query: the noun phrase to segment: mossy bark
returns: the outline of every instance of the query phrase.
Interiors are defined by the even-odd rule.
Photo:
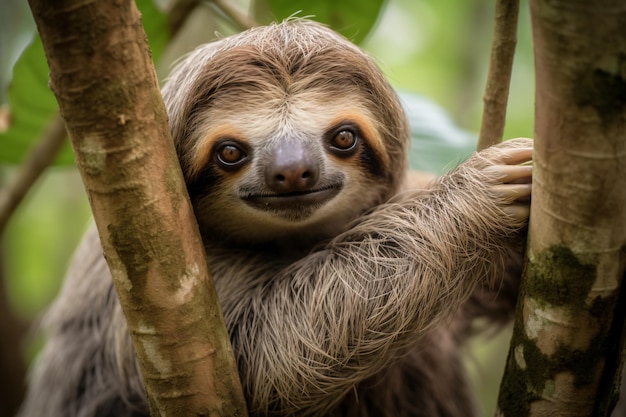
[[[29,0],[45,48],[50,68],[50,84],[55,94],[75,151],[76,161],[86,188],[105,254],[138,356],[153,416],[241,416],[247,413],[227,333],[213,285],[209,277],[204,251],[170,135],[165,112],[139,13],[132,0],[116,0],[85,3],[74,0],[59,0],[52,5],[45,0]]]
[[[608,416],[617,399],[614,382],[619,380],[622,364],[625,295],[622,285],[626,267],[626,30],[626,9],[622,0],[574,1],[531,0],[536,76],[535,146],[532,202],[526,265],[513,336],[499,398],[497,416]]]

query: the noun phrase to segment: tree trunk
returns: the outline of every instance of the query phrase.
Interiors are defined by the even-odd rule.
[[[229,341],[213,285],[209,278],[203,247],[167,125],[167,120],[139,13],[132,0],[116,0],[84,3],[76,0],[59,0],[52,5],[46,0],[29,0],[46,52],[50,68],[50,84],[56,96],[72,142],[78,166],[86,188],[105,254],[136,350],[145,384],[152,415],[245,416],[245,405]]]
[[[531,4],[536,70],[536,112],[533,192],[526,266],[507,366],[500,390],[497,416],[608,416],[617,398],[613,386],[619,379],[623,346],[624,311],[626,299],[622,284],[626,266],[626,8],[623,0],[570,0],[564,1],[533,0]]]

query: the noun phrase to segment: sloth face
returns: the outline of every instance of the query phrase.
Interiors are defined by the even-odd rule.
[[[170,119],[170,125],[197,218],[204,238],[259,243],[304,236],[311,241],[335,235],[366,210],[388,199],[394,192],[405,168],[408,131],[406,119],[395,94],[371,59],[349,42],[323,26],[308,21],[295,21],[256,29],[199,48],[180,63],[162,90]]]
[[[199,221],[203,230],[227,230],[230,237],[244,238],[252,241],[281,238],[296,233],[324,235],[326,230],[336,232],[365,210],[377,203],[386,186],[379,159],[373,145],[381,141],[368,110],[357,105],[345,106],[344,101],[319,103],[308,91],[300,96],[291,96],[288,104],[278,100],[273,103],[267,101],[259,108],[257,104],[241,104],[239,111],[218,106],[207,111],[205,117],[207,130],[197,145],[189,169],[189,188]],[[357,97],[344,97],[349,102],[358,103]]]

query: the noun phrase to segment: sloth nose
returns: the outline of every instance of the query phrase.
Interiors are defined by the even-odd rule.
[[[266,169],[266,182],[269,188],[275,192],[284,193],[304,191],[309,190],[315,186],[319,178],[319,163],[309,150],[304,144],[295,141],[280,143],[273,151]]]

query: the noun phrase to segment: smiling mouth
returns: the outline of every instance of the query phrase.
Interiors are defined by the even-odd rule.
[[[284,193],[248,195],[242,198],[247,204],[258,209],[265,210],[288,210],[286,211],[297,210],[314,209],[326,203],[336,196],[340,191],[342,187],[340,185],[306,191]]]

